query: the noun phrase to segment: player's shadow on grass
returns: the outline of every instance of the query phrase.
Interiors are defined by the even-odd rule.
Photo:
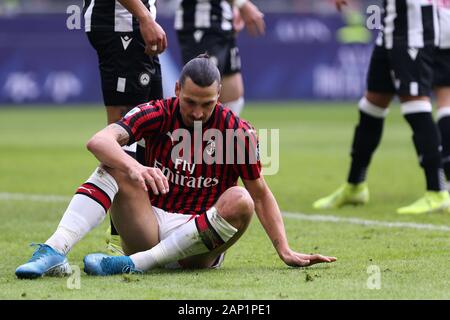
[[[289,273],[305,271],[314,271],[331,270],[333,266],[327,265],[321,265],[317,264],[309,267],[299,267],[279,266],[271,267],[265,266],[257,267],[239,266],[223,267],[216,269],[166,269],[162,268],[156,269],[151,270],[144,273],[145,274],[161,275],[168,274],[190,274],[211,273],[217,272],[222,273],[235,273],[255,273],[266,272]]]

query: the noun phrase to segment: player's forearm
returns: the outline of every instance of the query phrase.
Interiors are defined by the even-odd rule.
[[[150,14],[149,10],[144,5],[141,0],[119,0],[120,3],[141,22],[147,21],[154,21]]]
[[[87,148],[100,162],[108,167],[113,168],[120,170],[124,172],[128,172],[130,168],[137,164],[136,160],[135,160],[126,154],[119,143],[114,136],[111,135],[102,131],[95,135],[89,140],[87,144]]]
[[[285,229],[284,224],[280,210],[276,201],[271,191],[268,188],[260,198],[254,199],[255,205],[255,210],[259,219],[267,234],[271,240],[273,245],[280,257],[281,257],[283,253],[290,249],[287,241]]]

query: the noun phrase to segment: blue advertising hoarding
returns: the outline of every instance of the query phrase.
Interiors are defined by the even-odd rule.
[[[267,14],[265,17],[267,30],[264,37],[252,38],[244,31],[237,37],[242,59],[242,71],[245,83],[245,95],[247,100],[327,100],[358,99],[364,91],[366,71],[372,46],[373,35],[360,25],[360,31],[370,33],[367,41],[348,43],[339,40],[340,32],[349,27],[339,15],[325,16],[306,14]],[[90,45],[84,32],[81,28],[70,30],[66,27],[69,15],[63,14],[41,15],[23,15],[7,18],[0,18],[0,104],[27,103],[102,103],[102,98],[96,53]],[[179,49],[173,27],[173,18],[159,17],[159,23],[165,28],[169,41],[169,48],[161,57],[163,69],[165,96],[172,96],[174,83],[181,66]]]

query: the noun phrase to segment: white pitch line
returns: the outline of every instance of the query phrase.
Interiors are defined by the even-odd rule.
[[[46,202],[67,202],[71,200],[71,197],[67,196],[55,195],[42,195],[32,194],[14,193],[0,192],[0,200],[4,200],[8,201],[10,200],[25,201]]]
[[[374,226],[390,228],[404,228],[424,230],[428,230],[450,232],[450,226],[429,224],[423,224],[408,222],[403,222],[368,220],[350,217],[349,218],[343,217],[339,217],[331,215],[325,215],[307,214],[301,213],[283,212],[283,217],[290,218],[300,220],[322,222],[342,223],[362,225],[369,226]]]
[[[450,226],[429,224],[422,224],[410,222],[381,221],[375,220],[368,220],[351,217],[341,217],[330,215],[323,215],[287,212],[283,212],[283,216],[286,218],[307,221],[322,222],[341,223],[391,228],[402,228],[422,230],[442,231],[446,232],[450,232]],[[24,201],[49,202],[69,202],[72,197],[59,195],[40,195],[32,194],[14,193],[0,192],[0,200],[11,201],[11,200]]]

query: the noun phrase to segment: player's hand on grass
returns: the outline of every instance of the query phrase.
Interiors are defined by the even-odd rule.
[[[329,263],[333,262],[337,260],[335,257],[331,257],[325,256],[318,254],[306,254],[300,253],[290,250],[285,254],[281,255],[281,259],[288,265],[292,267],[305,267],[313,265],[319,263]]]
[[[165,32],[161,26],[153,19],[150,18],[145,20],[140,20],[140,30],[144,41],[146,45],[145,49],[145,53],[152,56],[162,53],[167,47],[167,40]]]
[[[240,8],[240,16],[244,21],[247,29],[250,35],[254,36],[263,35],[265,32],[265,23],[263,19],[264,15],[254,4],[248,1]]]
[[[138,182],[145,191],[148,191],[148,185],[154,194],[159,195],[160,193],[165,194],[169,191],[169,186],[168,181],[166,177],[159,168],[155,168],[139,165],[135,167],[130,169],[128,173],[130,178],[134,181]]]
[[[335,4],[338,11],[342,11],[342,8],[349,3],[347,3],[347,0],[346,0],[335,0]]]

